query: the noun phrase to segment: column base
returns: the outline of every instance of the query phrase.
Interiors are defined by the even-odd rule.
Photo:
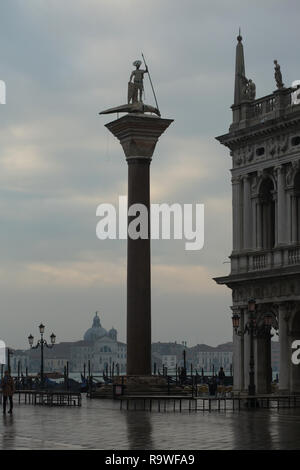
[[[127,375],[127,376],[115,378],[115,383],[123,383],[125,387],[124,394],[128,395],[133,394],[135,395],[144,394],[142,395],[149,394],[155,395],[157,393],[167,392],[168,385],[166,377],[162,376],[149,376]]]

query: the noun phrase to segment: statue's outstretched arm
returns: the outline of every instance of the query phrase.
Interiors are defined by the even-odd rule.
[[[134,72],[132,72],[130,76],[129,82],[131,82],[134,75]]]

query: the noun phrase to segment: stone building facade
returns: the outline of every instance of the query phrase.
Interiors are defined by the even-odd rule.
[[[300,366],[293,365],[291,361],[293,339],[300,339],[300,102],[300,89],[284,87],[280,72],[275,75],[277,89],[269,95],[258,99],[246,89],[250,82],[246,80],[242,38],[239,34],[236,55],[235,91],[233,107],[233,120],[228,133],[217,138],[224,145],[229,148],[232,162],[233,249],[231,255],[231,271],[228,276],[216,279],[217,283],[226,285],[232,290],[233,312],[240,318],[240,332],[249,321],[247,303],[250,298],[256,299],[257,327],[261,326],[266,313],[272,316],[272,331],[278,330],[280,345],[280,391],[300,392]],[[258,334],[255,338],[255,379],[257,392],[261,393],[270,392],[271,372],[271,333],[267,329],[265,334]],[[234,350],[234,385],[236,390],[246,390],[249,383],[249,358],[250,340],[248,334],[238,334],[233,330]]]

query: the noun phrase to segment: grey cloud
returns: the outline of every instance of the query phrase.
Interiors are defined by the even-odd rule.
[[[159,144],[152,165],[153,192],[161,193],[168,202],[204,202],[206,206],[206,240],[204,249],[198,253],[187,253],[180,242],[154,242],[152,249],[154,266],[192,266],[203,266],[213,275],[226,274],[229,264],[223,264],[231,249],[230,157],[213,137],[226,132],[230,124],[233,93],[234,56],[238,26],[242,27],[245,49],[246,73],[255,80],[259,96],[270,93],[275,88],[272,59],[277,58],[282,67],[284,81],[288,84],[300,77],[297,46],[299,39],[299,1],[255,0],[251,2],[206,0],[151,0],[72,0],[44,2],[37,0],[10,0],[1,6],[0,33],[1,49],[0,78],[7,82],[7,105],[1,106],[0,145],[0,250],[2,271],[19,277],[29,263],[44,263],[55,267],[93,260],[119,264],[126,254],[125,242],[99,242],[95,236],[97,202],[110,202],[126,189],[127,167],[120,146],[103,127],[109,118],[98,117],[99,110],[124,102],[131,63],[143,50],[146,55],[163,114],[176,120]],[[1,306],[0,317],[4,335],[12,346],[24,346],[24,331],[42,320],[58,332],[59,339],[77,339],[90,322],[91,312],[101,307],[105,325],[113,324],[125,339],[125,283],[110,288],[104,285],[79,287],[49,285],[24,288],[0,280]],[[189,293],[166,292],[155,287],[153,291],[153,340],[172,340],[209,341],[214,344],[230,338],[230,292],[209,280],[213,295]],[[188,164],[193,165],[200,181],[183,171]],[[153,103],[149,82],[146,82],[146,100]]]

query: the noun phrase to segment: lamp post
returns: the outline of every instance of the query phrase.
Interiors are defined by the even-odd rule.
[[[236,334],[243,337],[246,333],[250,335],[250,351],[249,372],[249,376],[248,397],[254,397],[256,393],[255,378],[255,371],[254,348],[254,338],[263,336],[270,335],[270,331],[273,324],[274,314],[270,312],[265,313],[263,317],[263,325],[257,325],[256,303],[255,299],[249,299],[248,304],[248,312],[249,314],[248,321],[243,331],[239,330],[240,322],[240,317],[238,313],[234,313],[232,317],[232,323]],[[255,400],[250,400],[250,405],[255,407]],[[276,317],[275,322],[276,324]]]
[[[12,349],[8,347],[7,350],[7,368],[10,375],[11,373],[11,355],[13,355],[13,351]]]
[[[185,376],[186,374],[186,351],[184,348],[183,353],[183,365]]]
[[[41,323],[39,326],[40,334],[41,338],[40,338],[35,346],[33,346],[34,337],[33,337],[31,333],[28,337],[28,341],[31,349],[36,349],[41,348],[41,363],[40,367],[41,385],[42,389],[44,386],[44,347],[46,347],[50,349],[53,348],[54,344],[55,344],[56,336],[53,332],[50,336],[50,338],[51,344],[49,345],[43,336],[44,334],[45,326]]]

